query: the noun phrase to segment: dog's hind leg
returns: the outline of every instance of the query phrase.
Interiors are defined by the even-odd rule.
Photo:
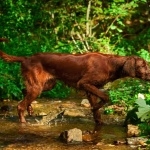
[[[24,115],[24,111],[27,109],[29,115],[32,115],[33,110],[31,104],[38,96],[39,95],[40,95],[43,90],[47,90],[53,88],[54,84],[55,86],[54,78],[53,76],[45,72],[39,67],[38,68],[36,67],[37,68],[32,68],[32,71],[31,69],[23,73],[25,80],[26,91],[24,99],[19,103],[17,108],[20,121],[21,123],[26,122]],[[54,82],[49,82],[52,81]]]
[[[47,91],[53,89],[53,88],[56,84],[56,80],[52,78],[53,79],[50,79],[44,84],[43,91]]]
[[[22,123],[26,122],[25,118],[24,117],[24,112],[27,108],[27,110],[30,116],[33,111],[31,105],[32,101],[34,101],[37,97],[42,91],[42,90],[41,86],[35,85],[29,86],[29,84],[26,90],[27,90],[27,91],[25,96],[23,100],[18,104],[17,108],[20,121]]]

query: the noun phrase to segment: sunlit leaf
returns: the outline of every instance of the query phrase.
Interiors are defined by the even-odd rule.
[[[122,31],[123,33],[123,30],[118,28],[117,27],[117,31],[121,33]]]
[[[138,108],[138,112],[136,112],[136,113],[138,117],[139,119],[140,117],[141,121],[143,121],[150,120],[150,107],[147,107],[143,108]]]
[[[138,106],[143,107],[148,107],[148,105],[147,105],[145,100],[141,99],[137,99],[135,102]]]
[[[115,28],[117,27],[113,25],[112,24],[110,28],[113,30],[117,29]]]

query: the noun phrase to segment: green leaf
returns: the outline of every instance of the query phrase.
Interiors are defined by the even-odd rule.
[[[141,121],[143,121],[150,120],[150,105],[147,105],[145,101],[146,100],[141,99],[137,99],[139,100],[136,100],[136,104],[140,107],[138,107],[138,112],[136,112],[136,113],[139,119],[140,117]]]
[[[150,105],[149,107],[141,108],[138,109],[138,113],[137,111],[136,113],[138,117],[139,119],[140,117],[141,121],[145,121],[150,119]]]
[[[145,101],[146,100],[140,99],[138,99],[134,102],[140,107],[145,107],[143,108],[147,107],[148,107],[148,106]],[[150,107],[150,106],[149,105],[149,107]]]
[[[123,30],[118,28],[117,27],[117,31],[121,33],[122,31],[123,33]]]
[[[117,29],[115,28],[117,27],[113,25],[112,24],[110,28],[113,30]]]

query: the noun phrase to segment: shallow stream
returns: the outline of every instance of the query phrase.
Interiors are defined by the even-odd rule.
[[[74,118],[70,119],[66,119],[66,121],[60,122],[56,124],[49,125],[37,125],[31,124],[23,126],[24,125],[19,124],[16,109],[17,102],[8,102],[9,106],[11,103],[12,109],[10,114],[4,118],[3,113],[1,113],[0,120],[0,149],[5,150],[20,150],[24,149],[29,150],[128,150],[133,149],[126,145],[113,145],[114,141],[119,140],[123,140],[127,137],[126,136],[125,128],[121,126],[117,125],[104,125],[97,129],[97,135],[96,139],[92,142],[86,142],[75,144],[68,144],[64,143],[59,140],[59,136],[61,132],[74,128],[78,128],[82,130],[83,131],[87,130],[90,131],[94,130],[95,123],[92,121],[84,119]],[[48,106],[51,102],[41,101],[39,103],[41,107]],[[32,120],[34,117],[33,118],[29,118],[28,121]],[[7,102],[4,103],[7,104]]]

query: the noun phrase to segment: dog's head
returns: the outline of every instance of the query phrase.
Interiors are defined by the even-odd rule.
[[[150,67],[147,62],[143,59],[135,56],[131,57],[128,57],[123,67],[123,70],[125,74],[131,77],[135,77],[139,78],[143,80],[150,80]]]

